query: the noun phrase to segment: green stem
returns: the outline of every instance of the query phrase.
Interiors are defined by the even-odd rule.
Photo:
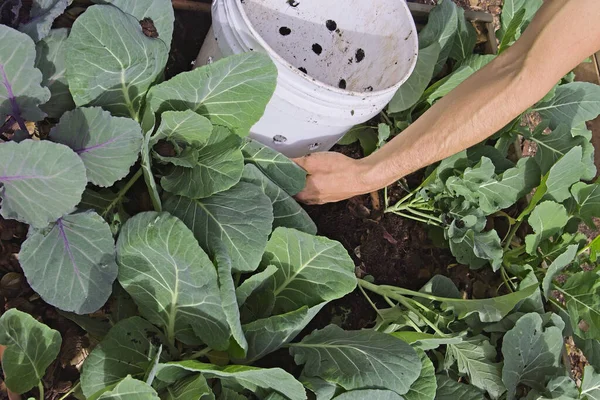
[[[381,111],[381,115],[383,118],[385,122],[385,123],[389,125],[392,131],[395,129],[395,125],[393,123],[389,118],[385,112],[386,111]]]
[[[106,207],[104,212],[101,215],[104,219],[108,213],[121,201],[126,194],[137,181],[143,174],[143,170],[141,167],[132,177],[127,183],[117,194],[116,198]]]
[[[211,351],[212,351],[212,348],[208,347],[196,352],[191,354],[189,357],[186,357],[186,360],[193,360],[204,357]]]
[[[510,292],[513,293],[514,291],[514,289],[511,283],[507,273],[504,267],[505,266],[501,266],[501,275],[504,282],[504,283]]]
[[[40,394],[39,398],[40,400],[44,400],[45,398],[44,388],[43,383],[41,380],[38,385],[39,390]]]
[[[75,385],[66,393],[61,397],[57,400],[64,400],[68,398],[71,394],[75,392],[80,385],[80,384],[79,380],[76,385]]]
[[[411,215],[397,211],[388,211],[397,215],[420,222],[430,225],[437,226],[441,226],[439,222],[435,221],[431,216],[427,216],[427,218],[423,218],[413,215]]]
[[[524,221],[519,221],[515,224],[514,224],[506,239],[506,241],[504,245],[504,251],[508,250],[513,238],[523,222]]]
[[[422,320],[435,332],[440,336],[445,337],[446,335],[433,323],[418,310],[410,302],[416,302],[407,298],[403,296],[394,297],[395,301],[396,300],[406,308],[418,316]]]
[[[361,292],[367,301],[377,314],[378,316],[382,317],[379,311],[379,310],[372,300],[368,295],[364,289],[359,285],[358,287]]]

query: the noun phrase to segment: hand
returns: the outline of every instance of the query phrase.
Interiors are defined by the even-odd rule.
[[[356,160],[335,152],[321,152],[292,160],[308,172],[306,188],[295,197],[299,201],[308,204],[322,204],[340,201],[379,189],[372,184],[367,184],[366,176],[369,169],[364,160]]]

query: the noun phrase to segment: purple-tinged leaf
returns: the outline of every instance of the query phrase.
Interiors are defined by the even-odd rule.
[[[65,113],[57,126],[53,128],[50,134],[50,139],[68,146],[80,156],[86,168],[88,180],[95,185],[105,187],[111,186],[117,181],[125,177],[138,158],[143,140],[140,125],[129,118],[114,117],[108,112],[99,107],[81,108]]]
[[[112,291],[112,285],[119,271],[115,259],[115,243],[109,226],[99,215],[92,211],[69,215],[58,220],[50,230],[38,231],[29,236],[23,245],[19,254],[21,265],[31,287],[48,303],[62,310],[83,314],[95,312],[104,305]]]
[[[28,18],[20,24],[18,30],[28,35],[36,42],[40,41],[48,35],[55,19],[64,12],[68,5],[69,1],[67,0],[33,0],[32,6]]]
[[[25,140],[21,143],[8,142],[0,145],[0,198],[2,202],[0,209],[0,215],[7,219],[16,219],[39,229],[44,228],[50,223],[71,212],[80,201],[87,182],[84,164],[78,156],[66,146],[46,141]]]
[[[8,117],[12,116],[18,124],[20,129],[26,131],[25,121],[39,121],[46,116],[39,108],[40,104],[46,103],[50,98],[50,90],[41,86],[42,78],[41,72],[34,67],[36,52],[34,42],[26,35],[6,26],[0,25],[0,121],[4,122]]]

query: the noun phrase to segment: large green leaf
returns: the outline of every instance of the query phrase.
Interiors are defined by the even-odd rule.
[[[232,259],[226,254],[218,253],[215,257],[215,263],[217,267],[217,273],[219,280],[219,286],[221,302],[226,319],[231,331],[230,345],[228,351],[231,357],[244,358],[248,349],[248,344],[242,329],[241,319],[235,284],[232,274],[233,270]]]
[[[26,35],[4,25],[0,25],[0,121],[4,122],[8,116],[13,116],[20,126],[20,130],[26,130],[23,120],[38,121],[44,118],[45,114],[39,109],[40,105],[47,102],[50,98],[50,90],[40,85],[43,79],[41,72],[34,67],[36,51],[33,41]]]
[[[548,134],[544,133],[544,129],[536,129],[534,133],[527,138],[537,144],[537,150],[534,158],[538,163],[540,167],[542,175],[545,175],[556,162],[571,150],[574,146],[583,146],[586,141],[585,137],[571,135],[571,128],[566,125],[561,124]],[[542,123],[541,127],[547,126]]]
[[[142,381],[134,379],[129,376],[118,383],[113,389],[106,392],[101,395],[97,400],[159,400],[158,394],[156,392],[150,385]]]
[[[377,149],[378,135],[377,133],[378,127],[363,124],[359,124],[351,128],[337,144],[342,145],[348,145],[358,141],[363,151],[365,157],[373,153]]]
[[[109,187],[129,173],[130,168],[138,159],[143,139],[142,133],[139,124],[128,118],[114,117],[108,112],[99,107],[81,108],[65,113],[61,118],[59,123],[50,131],[50,139],[54,141],[68,146],[80,156],[86,166],[88,180],[96,186]]]
[[[456,361],[459,372],[468,376],[472,385],[479,389],[487,391],[492,398],[496,399],[506,391],[501,376],[501,364],[496,363],[496,349],[489,343],[488,339],[482,336],[477,336],[463,341],[462,343],[448,345],[444,367],[448,370]]]
[[[551,293],[550,292],[552,288],[552,282],[556,275],[560,273],[564,268],[573,262],[577,254],[578,246],[576,245],[570,245],[565,251],[556,258],[548,268],[542,282],[543,293],[546,298],[549,298]]]
[[[395,392],[389,390],[369,389],[364,390],[357,390],[344,393],[334,398],[336,400],[362,400],[366,399],[373,400],[399,400],[408,399],[408,397],[399,395]]]
[[[85,167],[80,158],[70,149],[66,146],[45,141],[26,140],[20,143],[10,142],[0,145],[0,182],[3,186],[0,196],[2,200],[0,214],[7,219],[15,219],[41,229],[73,210],[80,200],[87,183]]]
[[[442,345],[461,343],[463,337],[457,336],[451,336],[443,337],[443,336],[413,331],[400,331],[391,333],[391,335],[404,341],[407,343],[412,345],[412,347],[426,351],[435,349]]]
[[[411,386],[409,391],[403,396],[405,400],[432,400],[435,396],[437,385],[434,366],[432,362],[424,351],[420,349],[417,349],[417,353],[420,357],[422,366],[420,375],[417,379]]]
[[[455,71],[449,75],[428,87],[421,97],[421,101],[425,101],[431,105],[437,100],[445,96],[453,90],[474,73],[475,69],[468,65],[465,65],[460,67]]]
[[[528,222],[532,228],[534,233],[526,236],[525,240],[526,244],[526,249],[529,254],[534,254],[542,241],[548,239],[562,230],[565,226],[569,218],[566,208],[561,204],[551,201],[546,201],[537,205],[529,217]]]
[[[329,382],[317,377],[308,377],[301,375],[299,379],[308,390],[309,390],[316,396],[316,400],[330,400],[336,395],[336,391],[338,391],[338,386],[331,382]]]
[[[66,75],[66,41],[69,31],[65,28],[51,30],[48,36],[36,44],[36,54],[35,67],[41,71],[43,76],[42,85],[50,89],[52,101],[42,105],[40,107],[49,117],[58,118],[65,112],[75,108],[74,102],[69,90]]]
[[[585,366],[583,378],[581,385],[581,394],[580,392],[581,399],[588,400],[596,400],[600,399],[600,375],[590,366]]]
[[[182,361],[165,364],[160,364],[157,376],[160,380],[167,382],[174,382],[188,375],[195,373],[200,373],[207,379],[219,379],[222,385],[230,389],[240,392],[248,390],[260,397],[264,397],[268,393],[275,391],[285,396],[291,400],[306,400],[306,395],[303,386],[291,375],[279,368],[264,369],[246,366],[232,365],[224,367],[220,367],[195,361]]]
[[[198,156],[197,149],[205,145],[208,141],[211,135],[213,128],[212,123],[206,118],[190,110],[180,112],[172,111],[165,112],[161,116],[161,123],[156,132],[149,141],[149,145],[153,146],[162,140],[169,142],[173,147],[174,155],[161,155],[155,151],[153,153],[154,157],[164,162],[169,162],[175,165],[193,168],[196,164]]]
[[[528,400],[549,400],[553,399],[558,400],[577,400],[581,398],[579,390],[575,382],[571,378],[564,376],[559,376],[552,379],[546,386],[546,390],[541,396],[537,390],[531,390],[525,399]]]
[[[127,221],[122,230],[117,243],[117,259],[119,266],[119,282],[138,305],[141,315],[153,323],[164,328],[170,343],[176,338],[184,342],[194,342],[195,335],[213,348],[223,350],[228,348],[230,334],[221,303],[215,269],[209,258],[199,246],[192,233],[180,220],[166,213],[147,212],[139,214]]]
[[[388,113],[394,113],[401,112],[407,110],[417,103],[433,77],[433,72],[441,50],[439,43],[436,41],[429,46],[419,50],[416,66],[408,80],[400,87],[388,105]]]
[[[484,400],[485,398],[483,393],[474,386],[462,383],[452,379],[445,375],[437,375],[437,388],[435,396],[435,400]]]
[[[543,119],[548,119],[551,124],[551,128],[555,128],[561,124],[565,124],[569,127],[575,127],[586,121],[596,118],[600,113],[600,86],[591,83],[583,82],[574,82],[558,86],[554,97],[548,101],[540,103],[533,108],[533,111],[539,112]]]
[[[450,177],[445,184],[453,192],[463,196],[468,200],[478,202],[481,209],[487,216],[498,211],[509,207],[539,184],[540,178],[540,170],[532,158],[521,158],[516,166],[505,171],[501,176],[497,177],[495,173],[496,168],[491,159],[482,156],[481,161],[474,167],[466,169],[462,178],[456,177]]]
[[[6,346],[2,361],[5,385],[12,391],[20,394],[28,391],[38,384],[45,374],[46,370],[58,355],[61,345],[61,337],[60,333],[37,321],[31,316],[16,309],[9,309],[0,318],[0,344]]]
[[[400,394],[406,394],[420,375],[420,360],[415,350],[403,341],[386,334],[375,331],[345,331],[334,325],[330,325],[307,336],[299,343],[290,344],[290,352],[294,357],[296,364],[305,364],[303,374],[309,377],[317,376],[328,381],[336,383],[347,390],[359,389],[367,387],[376,388],[386,388]]]
[[[81,376],[81,385],[84,395],[88,398],[117,383],[129,375],[137,379],[143,380],[147,371],[153,360],[153,356],[160,345],[168,343],[161,331],[144,319],[139,317],[133,317],[121,321],[114,325],[100,344],[96,346],[86,359],[83,365]],[[161,355],[162,361],[168,361],[169,357],[164,349]]]
[[[210,119],[214,124],[226,126],[240,136],[247,136],[251,127],[262,117],[264,110],[272,95],[276,86],[277,70],[270,58],[266,55],[255,52],[250,52],[232,56],[189,72],[179,74],[173,78],[152,88],[148,96],[148,102],[153,112],[159,115],[165,111],[173,110],[177,111],[192,110]]]
[[[62,310],[83,314],[95,312],[105,304],[112,291],[112,285],[117,276],[117,266],[115,260],[115,244],[110,227],[99,215],[92,211],[69,215],[58,220],[50,229],[35,232],[27,238],[21,249],[19,259],[30,286],[47,302]]]
[[[165,42],[170,49],[174,26],[174,12],[172,4],[170,0],[145,0],[141,1],[119,0],[93,0],[94,3],[105,4],[111,4],[117,7],[126,13],[133,15],[136,19],[141,21],[145,18],[150,18],[158,34],[158,38]]]
[[[240,149],[241,139],[225,127],[215,126],[206,143],[197,149],[196,156],[196,163],[192,168],[180,167],[174,167],[172,171],[161,179],[161,184],[166,191],[191,198],[205,198],[228,189],[238,183],[242,175],[244,167],[244,159]]]
[[[316,235],[317,231],[317,227],[306,212],[289,194],[274,183],[255,166],[251,164],[247,164],[244,169],[242,180],[259,186],[266,195],[271,199],[274,215],[273,228],[282,227],[293,228],[309,234]]]
[[[571,192],[578,205],[578,216],[584,220],[589,226],[594,226],[593,217],[600,217],[600,183],[588,185],[580,181],[571,187]]]
[[[19,25],[19,30],[28,35],[36,42],[40,41],[48,35],[51,29],[53,23],[56,18],[63,13],[69,4],[69,0],[33,0],[32,3],[28,18],[25,22]]]
[[[253,140],[246,140],[242,148],[246,163],[250,163],[256,166],[259,170],[279,187],[292,196],[304,189],[306,177],[306,172],[294,162],[286,157],[282,154],[260,143]]]
[[[458,319],[463,319],[472,314],[477,313],[481,322],[487,323],[499,321],[515,308],[518,303],[533,294],[538,288],[536,284],[519,291],[505,295],[486,299],[470,300],[441,298],[437,298],[436,301],[441,301],[443,310],[452,310]]]
[[[477,42],[477,32],[471,23],[465,18],[465,14],[463,8],[457,8],[457,25],[458,29],[455,35],[453,45],[450,53],[450,57],[458,62],[460,62],[466,59],[473,54],[473,51]]]
[[[273,314],[279,314],[294,311],[304,306],[312,307],[322,303],[340,298],[354,290],[356,286],[356,281],[353,262],[341,244],[323,237],[318,237],[287,228],[277,228],[273,233],[266,247],[262,262],[264,266],[273,265],[277,267],[278,271],[268,279],[264,289],[274,296],[274,303]],[[255,302],[255,296],[251,296],[247,303]]]
[[[295,311],[262,319],[243,325],[243,330],[248,342],[248,351],[244,363],[251,363],[278,349],[293,340],[300,332],[315,316],[322,308],[326,303],[310,308],[305,306]]]
[[[117,8],[109,5],[97,5],[88,8],[74,23],[67,42],[67,77],[71,93],[77,106],[100,106],[117,116],[125,116],[140,121],[144,97],[147,91],[161,74],[168,58],[168,49],[164,42],[144,35],[136,18],[121,11]]]
[[[580,180],[585,170],[582,161],[582,149],[579,145],[573,148],[564,156],[550,169],[546,183],[547,190],[545,197],[558,202],[562,202],[571,196],[569,190],[572,185]]]
[[[236,289],[236,295],[238,304],[241,306],[245,303],[249,296],[256,291],[262,289],[271,276],[272,276],[277,272],[278,268],[273,265],[269,265],[263,270],[259,272],[255,273],[239,285]]]
[[[174,196],[165,201],[164,208],[182,220],[194,233],[200,244],[213,259],[218,253],[231,259],[233,270],[237,272],[251,272],[257,268],[263,253],[272,224],[273,216],[271,201],[255,185],[245,182],[240,182],[232,188],[205,199],[191,199],[183,197]]]
[[[542,319],[538,313],[531,313],[525,315],[518,320],[514,328],[507,332],[503,339],[502,352],[504,359],[504,364],[502,372],[502,379],[507,389],[507,400],[514,400],[517,387],[520,383],[539,390],[544,390],[546,376],[552,376],[558,372],[560,354],[563,343],[562,330],[554,326],[543,328]]]
[[[454,44],[454,39],[458,29],[458,7],[450,0],[442,0],[430,13],[428,17],[428,22],[419,35],[419,48],[426,48],[435,42],[439,43],[441,50],[434,69],[434,75],[438,74],[447,60]]]
[[[501,17],[501,26],[498,35],[500,39],[502,39],[509,26],[515,17],[515,16],[521,9],[525,9],[525,13],[523,17],[520,25],[514,38],[519,38],[521,32],[531,20],[543,3],[543,0],[504,0]]]
[[[246,400],[249,398],[246,396],[242,395],[235,391],[227,388],[222,388],[222,390],[218,398],[218,400]],[[278,397],[272,398],[270,394],[270,396],[265,399],[268,400],[280,400],[281,398],[282,397],[276,398]],[[278,392],[271,395],[275,396],[279,396]],[[285,398],[282,399],[286,400]]]
[[[462,237],[450,238],[449,244],[453,255],[455,256],[458,262],[468,265],[474,269],[480,268],[488,262],[492,265],[493,270],[496,271],[500,268],[502,260],[503,252],[500,238],[495,230],[491,230],[486,232],[478,232],[470,228]]]
[[[570,277],[562,288],[556,287],[564,296],[568,312],[570,316],[572,327],[575,333],[583,339],[600,339],[600,282],[599,275],[594,272],[591,271],[587,272],[580,272]]]
[[[498,44],[499,49],[498,52],[500,53],[506,50],[516,39],[516,38],[520,33],[521,26],[523,25],[526,9],[522,7],[514,16],[510,23],[507,27],[503,34],[499,46]]]
[[[192,399],[199,400],[214,400],[214,395],[205,378],[200,374],[196,375],[192,375],[174,383],[166,389],[165,400],[188,400]]]

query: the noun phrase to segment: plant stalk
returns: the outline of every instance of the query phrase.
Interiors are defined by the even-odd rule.
[[[40,400],[44,400],[45,398],[45,396],[43,383],[40,379],[40,381],[38,385],[39,391],[40,393],[39,398]]]
[[[186,360],[193,360],[204,357],[205,356],[211,351],[212,351],[212,348],[208,347],[206,348],[191,354],[189,357],[186,357]]]
[[[104,219],[109,211],[113,209],[123,198],[126,194],[137,181],[143,174],[143,170],[141,167],[132,177],[127,183],[118,193],[115,199],[107,206],[105,210],[101,215]]]

